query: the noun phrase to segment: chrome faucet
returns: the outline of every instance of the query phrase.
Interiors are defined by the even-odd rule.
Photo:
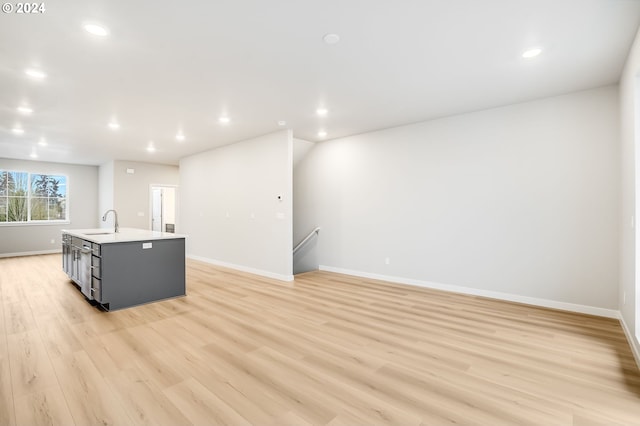
[[[107,215],[109,212],[113,212],[114,213],[115,223],[114,225],[115,229],[115,233],[119,233],[118,216],[116,210],[110,209],[111,210],[107,210],[103,216],[102,219],[103,222],[106,222],[107,216]]]

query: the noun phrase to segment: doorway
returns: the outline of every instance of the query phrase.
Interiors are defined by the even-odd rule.
[[[176,229],[176,216],[177,218],[176,197],[177,187],[169,185],[152,185],[150,187],[150,223],[150,228],[152,231],[169,232],[174,233]]]

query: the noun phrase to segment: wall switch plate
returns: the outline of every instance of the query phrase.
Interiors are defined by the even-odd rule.
[[[55,239],[51,239],[50,242],[51,244],[55,244]]]
[[[139,212],[136,214],[140,217],[143,217],[144,216],[144,212]]]
[[[386,257],[384,261],[386,265],[389,265],[390,263],[390,258],[388,257]]]
[[[279,213],[276,213],[276,219],[277,219],[281,220],[285,218],[285,214],[281,212],[277,212]]]
[[[133,174],[135,173],[135,169],[131,168],[127,168],[126,171],[127,174]]]

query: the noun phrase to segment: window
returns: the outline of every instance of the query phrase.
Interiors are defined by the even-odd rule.
[[[9,223],[35,223],[68,220],[67,197],[67,177],[60,175],[52,175],[0,170],[0,224]]]

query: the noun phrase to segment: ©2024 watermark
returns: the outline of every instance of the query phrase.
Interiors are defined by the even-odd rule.
[[[2,3],[2,12],[6,14],[40,14],[45,13],[46,9],[44,1],[43,3]]]

